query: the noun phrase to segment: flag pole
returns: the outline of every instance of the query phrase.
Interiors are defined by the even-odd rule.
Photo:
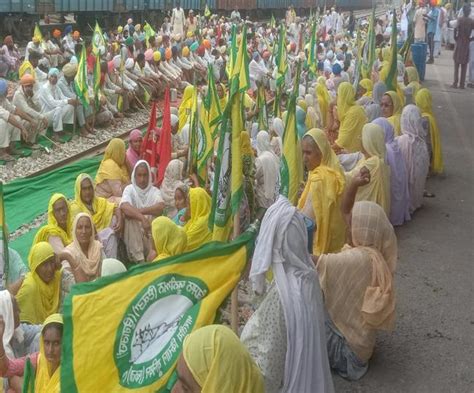
[[[236,286],[233,290],[231,296],[231,327],[234,332],[238,335],[239,326],[238,303],[238,288],[239,284],[238,281]],[[233,227],[233,239],[237,238],[240,234],[240,214],[236,213],[234,216]]]
[[[9,271],[9,261],[8,238],[8,232],[6,226],[6,215],[4,201],[3,187],[3,183],[4,182],[0,181],[0,220],[2,240],[2,248],[1,252],[3,256],[4,266],[4,270],[2,279],[2,283],[5,288],[7,283]]]

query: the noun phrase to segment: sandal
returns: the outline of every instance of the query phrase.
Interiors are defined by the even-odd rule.
[[[423,196],[427,198],[434,198],[435,196],[436,195],[432,193],[426,190],[425,189]]]

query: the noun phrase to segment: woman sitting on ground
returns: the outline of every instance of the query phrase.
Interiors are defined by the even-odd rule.
[[[151,240],[151,221],[156,217],[162,214],[164,207],[164,203],[159,189],[152,185],[152,176],[149,164],[144,159],[137,162],[132,174],[132,183],[125,188],[120,206],[125,217],[124,232],[123,239],[125,243],[129,260],[134,263],[139,263],[147,260],[148,254],[152,249]]]
[[[60,265],[57,257],[51,245],[46,242],[39,242],[34,245],[31,250],[29,256],[29,263],[30,271],[26,276],[16,296],[20,309],[20,318],[21,322],[33,324],[42,324],[47,317],[52,314],[58,312],[60,305],[61,279]]]
[[[104,198],[96,196],[95,193],[93,180],[88,174],[82,173],[76,178],[75,187],[75,198],[70,204],[71,212],[73,217],[80,213],[89,213],[92,217],[93,221],[98,238],[103,245],[105,256],[113,258],[117,257],[118,240],[123,226],[123,219],[121,210],[113,203]]]
[[[211,207],[211,198],[203,188],[197,187],[189,189],[189,194],[187,200],[187,206],[185,218],[186,223],[184,227],[187,237],[187,244],[186,251],[191,251],[212,240],[212,233],[209,229],[208,224]]]
[[[172,159],[168,164],[165,171],[163,181],[160,187],[161,194],[165,204],[165,215],[171,218],[175,217],[178,211],[175,204],[175,192],[177,188],[184,185],[183,172],[184,166],[184,162],[178,159]]]
[[[367,122],[367,117],[363,108],[355,103],[355,94],[354,89],[350,83],[346,82],[342,82],[338,87],[337,96],[337,117],[339,122],[339,126],[337,132],[337,138],[333,144],[333,148],[337,153],[344,151],[348,153],[352,153],[360,151],[361,146],[360,137],[363,125]]]
[[[306,133],[302,140],[302,147],[303,161],[308,172],[308,178],[303,192],[298,203],[298,209],[316,224],[316,228],[312,244],[314,252],[318,254],[339,251],[345,243],[345,225],[340,210],[340,206],[345,184],[345,180],[343,172],[336,155],[329,144],[326,135],[322,130],[312,129]]]
[[[383,117],[387,118],[387,119],[393,127],[396,136],[399,136],[401,132],[400,125],[400,121],[402,106],[400,99],[397,93],[392,91],[387,91],[383,96],[380,104],[382,112]]]
[[[409,209],[411,214],[416,210],[422,206],[426,180],[429,171],[430,159],[427,146],[423,137],[424,131],[423,129],[420,110],[414,105],[407,105],[402,112],[401,123],[402,135],[397,139],[406,169],[410,200]]]
[[[129,145],[126,151],[126,163],[129,174],[132,172],[135,165],[140,158],[140,152],[143,140],[142,131],[135,129],[130,132],[129,139]]]
[[[86,213],[79,213],[75,218],[73,225],[73,242],[64,249],[63,257],[68,254],[66,259],[69,263],[69,268],[72,272],[76,282],[85,282],[94,280],[100,276],[101,263],[104,256],[101,242],[97,240],[93,221],[90,215]]]
[[[30,360],[34,370],[34,376],[30,376],[29,382],[26,386],[24,391],[39,393],[60,393],[60,371],[61,349],[63,329],[63,320],[61,314],[51,314],[44,322],[41,333],[40,344],[40,351],[35,353],[30,356],[17,359],[12,359],[5,352],[1,338],[0,341],[0,375],[4,377],[24,376],[27,359]],[[2,338],[5,331],[5,323],[0,316],[0,336]]]
[[[429,125],[429,137],[428,135],[429,142],[428,146],[431,148],[430,152],[431,158],[430,169],[432,173],[437,174],[443,173],[444,167],[442,152],[440,132],[438,126],[437,121],[434,115],[432,105],[432,96],[429,90],[424,88],[419,90],[415,98],[416,104],[420,110],[423,118],[426,119]]]
[[[48,217],[47,224],[39,229],[33,241],[33,245],[42,242],[48,242],[53,248],[55,253],[60,253],[67,245],[71,243],[72,239],[71,230],[72,232],[72,217],[69,204],[66,198],[63,194],[56,193],[52,195],[49,201],[48,208]]]
[[[279,175],[280,165],[280,158],[276,156],[270,144],[270,137],[267,131],[260,131],[257,135],[257,157],[255,161],[256,170],[255,181],[256,181],[255,186],[256,202],[259,209],[268,209],[274,202],[278,194]]]
[[[261,373],[251,357],[248,351],[235,334],[229,328],[222,325],[210,325],[195,330],[184,339],[182,352],[177,363],[177,371],[178,379],[171,393],[199,392],[208,393],[222,392],[229,393],[264,393],[264,385]]]
[[[373,123],[378,125],[383,129],[385,137],[386,155],[386,159],[390,169],[390,175],[391,205],[389,217],[391,223],[395,226],[401,225],[406,221],[411,219],[409,210],[410,200],[406,170],[404,159],[397,142],[394,137],[394,131],[393,127],[386,118],[381,117],[374,120]]]
[[[126,164],[126,155],[125,144],[123,140],[114,137],[109,143],[105,151],[96,176],[96,195],[102,197],[106,198],[115,203],[119,203],[124,189],[130,182],[130,179]]]
[[[175,224],[172,220],[165,216],[161,216],[153,220],[152,225],[152,233],[156,255],[158,255],[153,260],[154,262],[173,256],[182,254],[185,250],[187,246],[187,237],[183,228]]]
[[[343,210],[349,230],[350,237],[348,243],[341,252],[334,254],[325,254],[317,257],[317,269],[327,311],[326,328],[327,344],[330,366],[342,377],[352,380],[358,380],[367,372],[368,364],[374,350],[377,330],[393,330],[395,318],[395,292],[393,286],[393,275],[395,271],[397,259],[397,241],[393,228],[382,208],[373,202],[366,201],[354,203],[358,187],[367,185],[371,181],[369,172],[360,171],[358,175],[354,176],[346,191],[343,204]]]
[[[241,339],[258,365],[263,374],[266,393],[287,392],[316,392],[325,393],[334,392],[327,354],[324,321],[324,307],[319,284],[311,255],[305,245],[313,243],[308,237],[304,216],[281,195],[278,200],[268,209],[263,219],[252,262],[250,277],[254,291],[259,295],[265,294],[263,301],[244,327]],[[272,269],[275,280],[267,292],[265,289],[266,273]]]
[[[386,162],[386,155],[385,138],[384,133],[381,127],[375,124],[370,123],[363,126],[362,137],[362,152],[364,156],[350,172],[346,173],[346,181],[349,182],[352,177],[359,174],[360,170],[363,169],[370,172],[370,182],[364,185],[359,188],[356,197],[356,201],[371,201],[380,205],[388,216],[390,212],[390,169]]]

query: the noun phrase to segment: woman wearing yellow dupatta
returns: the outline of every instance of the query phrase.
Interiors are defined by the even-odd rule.
[[[345,180],[342,169],[337,158],[330,145],[324,132],[318,129],[312,129],[306,133],[302,140],[302,151],[304,164],[309,172],[308,179],[298,204],[298,209],[304,214],[316,222],[316,230],[313,240],[313,253],[318,255],[340,251],[345,242],[345,224],[340,210],[340,206],[344,189]]]
[[[187,244],[186,251],[190,251],[195,249],[208,242],[212,239],[212,234],[208,227],[208,222],[211,206],[211,198],[203,188],[198,187],[196,188],[191,188],[189,191],[188,205],[186,213],[188,220],[184,227],[185,232],[187,236]]]
[[[125,143],[122,139],[114,138],[109,143],[105,151],[96,176],[96,195],[102,197],[110,199],[113,202],[119,202],[123,192],[123,188],[130,183],[130,179],[126,164],[126,154]]]
[[[87,173],[82,173],[76,178],[75,187],[75,198],[70,205],[71,213],[73,218],[80,213],[86,213],[91,215],[99,239],[104,247],[104,251],[106,256],[114,259],[117,255],[118,240],[116,234],[121,230],[123,222],[121,211],[115,204],[106,199],[95,195],[93,179]]]
[[[183,93],[183,97],[178,110],[179,123],[179,131],[181,131],[188,121],[189,116],[193,105],[193,99],[195,88],[193,85],[188,85],[185,89]]]
[[[58,253],[65,247],[72,242],[71,229],[72,231],[72,218],[69,205],[64,194],[54,193],[50,199],[48,206],[48,217],[47,224],[39,229],[32,244],[34,245],[40,242],[49,242],[53,247],[55,252]]]
[[[327,122],[328,116],[329,106],[331,99],[328,91],[326,85],[326,78],[322,76],[317,78],[316,92],[317,98],[319,105],[322,118],[322,123],[323,127],[327,127]]]
[[[2,344],[0,344],[0,375],[8,377],[24,377],[23,392],[48,393],[60,393],[60,371],[61,349],[63,329],[63,319],[61,315],[56,313],[49,316],[45,320],[41,331],[40,342],[40,351],[25,357],[16,359],[9,359],[6,355]],[[2,337],[4,326],[0,326],[0,341]],[[25,368],[28,359],[31,363],[32,368]]]
[[[37,362],[35,382],[35,393],[60,393],[60,368],[61,348],[63,328],[63,319],[61,314],[52,314],[45,320],[40,341],[40,351]]]
[[[363,79],[359,82],[360,88],[361,86],[364,90],[362,97],[372,97],[373,86],[373,82],[369,79],[365,78],[367,79]]]
[[[195,392],[208,393],[224,392],[229,393],[264,393],[264,384],[261,372],[246,348],[229,328],[222,325],[209,325],[196,330],[187,336],[183,343],[183,350],[177,364],[178,380],[171,393]]]
[[[160,216],[153,220],[152,225],[152,235],[157,256],[154,260],[154,262],[173,256],[181,254],[185,251],[187,244],[187,239],[186,234],[183,228],[177,225],[170,219],[164,216]]]
[[[362,152],[366,158],[359,161],[353,170],[347,173],[348,181],[360,173],[361,169],[365,167],[370,173],[370,182],[363,186],[359,187],[356,197],[356,201],[371,201],[376,203],[383,208],[387,216],[390,214],[390,169],[386,162],[386,154],[385,137],[383,129],[379,126],[370,122],[363,127],[362,136]]]
[[[61,284],[61,273],[58,267],[57,258],[51,245],[46,242],[39,242],[32,247],[29,256],[29,265],[30,271],[25,278],[16,297],[20,308],[20,321],[32,324],[42,324],[48,316],[58,311],[59,307]]]
[[[388,91],[383,96],[380,104],[382,112],[383,117],[387,118],[387,119],[394,128],[395,133],[396,137],[401,135],[401,114],[403,107],[399,97],[397,93],[393,91]]]
[[[363,108],[355,103],[355,92],[353,86],[347,82],[343,82],[338,86],[337,99],[337,113],[340,124],[339,126],[338,137],[335,142],[335,149],[343,149],[348,153],[353,153],[361,150],[361,146],[360,137],[362,128],[367,121],[367,117]]]
[[[429,90],[424,88],[417,92],[415,101],[422,114],[422,117],[426,118],[429,123],[429,127],[431,150],[431,171],[436,174],[442,174],[444,167],[442,153],[441,141],[439,128],[432,109],[432,96]]]
[[[223,113],[228,101],[227,98],[225,86],[223,83],[217,83],[216,86],[217,93],[219,98],[219,105],[221,112],[222,113]]]
[[[410,89],[412,98],[412,102],[414,102],[416,97],[417,92],[421,89],[421,85],[420,85],[418,72],[416,68],[417,67],[411,66],[406,68],[405,72],[404,81],[406,86],[405,89]]]

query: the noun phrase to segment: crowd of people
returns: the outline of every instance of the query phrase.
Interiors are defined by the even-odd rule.
[[[367,24],[333,10],[310,17],[298,17],[291,7],[281,24],[242,20],[237,9],[228,17],[186,15],[179,5],[152,36],[129,18],[126,24],[104,35],[106,44],[94,55],[91,44],[70,28],[28,42],[23,63],[10,38],[6,37],[1,69],[6,76],[18,72],[19,82],[11,103],[7,98],[7,81],[0,79],[0,159],[9,160],[16,140],[35,146],[38,135],[51,126],[55,135],[63,133],[66,125],[77,121],[83,136],[95,131],[97,125],[110,123],[161,96],[166,88],[177,89],[182,102],[170,110],[172,155],[161,182],[143,151],[143,133],[138,129],[131,132],[127,146],[121,138],[109,141],[95,178],[84,172],[71,182],[72,201],[57,192],[49,198],[47,223],[39,229],[32,244],[26,268],[15,250],[10,250],[9,280],[0,296],[0,371],[9,392],[20,392],[27,357],[36,371],[36,392],[59,392],[63,302],[73,285],[122,272],[137,264],[152,263],[196,249],[214,239],[210,221],[217,144],[206,166],[204,183],[188,160],[192,136],[193,97],[198,96],[197,108],[202,108],[210,73],[215,81],[219,110],[225,112],[229,90],[228,73],[232,26],[238,26],[238,41],[246,40],[249,59],[250,90],[243,94],[245,129],[240,132],[244,194],[239,212],[241,232],[259,218],[261,224],[248,278],[260,300],[239,338],[221,324],[201,328],[187,336],[177,366],[178,380],[173,391],[232,392],[333,392],[331,370],[350,380],[359,380],[367,371],[379,331],[394,328],[396,302],[394,283],[398,249],[394,228],[414,218],[425,197],[434,197],[425,187],[426,178],[444,173],[441,139],[429,89],[423,87],[416,67],[404,56],[393,58],[390,14],[376,20],[376,58],[366,78],[358,78],[358,34],[368,37]],[[296,207],[280,193],[280,169],[283,164],[290,98],[296,92],[296,129],[304,170]],[[84,106],[77,97],[73,83],[83,45],[87,48],[87,70],[92,81],[96,56],[100,57],[100,106]],[[419,13],[427,16],[427,40],[432,44],[430,25],[437,6],[427,13],[421,1],[407,27],[407,6],[400,9],[399,39],[408,39],[411,30],[419,40]],[[277,83],[279,69],[275,55],[282,27],[286,25],[285,52],[288,66],[282,84]],[[465,47],[470,8],[466,5],[457,21],[461,39],[454,59]],[[258,90],[263,87],[266,101],[279,95],[278,109],[267,105],[264,122],[258,103]],[[391,64],[396,63],[395,89],[387,87]],[[317,19],[317,41],[307,40]],[[307,61],[313,50],[317,65],[313,70]],[[304,64],[298,87],[295,78],[300,64]],[[153,141],[160,140],[161,127],[153,130]],[[247,24],[247,36],[242,36],[243,26]]]

